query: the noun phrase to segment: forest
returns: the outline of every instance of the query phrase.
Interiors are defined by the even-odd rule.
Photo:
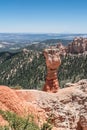
[[[3,52],[5,53],[0,53],[0,84],[2,85],[6,85],[13,88],[17,88],[34,89],[42,89],[43,86],[45,82],[46,74],[46,68],[45,59],[43,55],[43,52],[36,51],[30,50],[25,50],[27,51],[22,51],[15,53]],[[61,59],[62,62],[58,70],[58,77],[61,88],[63,88],[64,87],[66,83],[71,82],[76,82],[81,79],[86,79],[87,77],[87,55],[82,54],[80,55],[70,55],[62,56]]]

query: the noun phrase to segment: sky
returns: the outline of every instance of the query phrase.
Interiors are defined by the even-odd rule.
[[[10,32],[17,33],[39,33],[87,33],[87,0],[0,0],[0,32],[7,32],[12,33]]]

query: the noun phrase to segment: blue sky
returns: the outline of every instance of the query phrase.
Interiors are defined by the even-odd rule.
[[[42,33],[87,33],[87,0],[0,0],[0,32],[17,32]]]

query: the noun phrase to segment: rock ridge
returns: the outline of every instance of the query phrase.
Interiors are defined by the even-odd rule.
[[[57,93],[50,93],[42,91],[34,90],[13,90],[5,86],[1,86],[0,89],[0,103],[2,106],[2,108],[0,104],[0,110],[1,109],[13,111],[19,114],[20,115],[24,113],[25,115],[25,108],[28,110],[26,111],[35,115],[36,122],[38,123],[38,117],[40,118],[39,121],[40,125],[49,118],[50,118],[51,121],[54,127],[53,126],[53,130],[87,130],[87,79],[83,79],[85,80],[81,80],[78,82],[73,84],[69,84],[70,86],[66,88],[60,89],[59,90]],[[11,97],[12,95],[12,99]],[[8,99],[9,97],[9,101]]]

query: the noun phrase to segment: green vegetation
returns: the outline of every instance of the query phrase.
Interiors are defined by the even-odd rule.
[[[45,72],[44,74],[45,70],[45,61],[43,55],[38,52],[32,51],[30,51],[26,53],[22,51],[23,52],[16,53],[14,56],[13,54],[8,57],[9,53],[5,54],[1,55],[0,58],[1,63],[0,66],[0,84],[7,85],[12,87],[16,86],[17,89],[17,86],[22,86],[22,88],[38,89],[42,87],[41,86],[44,84]],[[4,55],[4,59],[3,56],[3,55]]]
[[[11,130],[9,129],[14,130],[39,130],[39,128],[34,122],[32,116],[27,116],[29,117],[25,118],[19,116],[14,113],[7,111],[6,112],[1,110],[0,111],[1,116],[2,115],[4,119],[8,121],[9,125],[4,127],[3,129],[8,130],[8,129]]]
[[[43,51],[44,49],[45,48],[49,48],[47,47],[52,46],[56,45],[61,42],[61,44],[62,42],[64,46],[65,44],[65,46],[73,40],[69,40],[63,39],[65,40],[61,39],[48,39],[46,40],[41,41],[37,41],[37,43],[35,43],[31,44],[26,47],[27,49],[37,51],[35,50],[39,51]]]
[[[54,45],[52,46],[56,45],[61,42],[61,43],[65,46],[73,40],[61,39],[48,39],[43,41],[42,42],[41,40],[40,45],[43,43],[46,44],[45,46],[48,47],[46,46],[47,44],[48,46]]]
[[[13,87],[17,89],[25,88],[32,89],[41,89],[43,86],[45,81],[46,71],[46,66],[44,57],[42,53],[37,51],[34,51],[29,50],[25,51],[21,51],[16,53],[7,53],[9,52],[4,53],[0,53],[0,84],[7,85]],[[61,66],[59,68],[58,72],[58,76],[61,88],[62,87],[64,87],[65,83],[70,82],[75,82],[81,79],[83,79],[87,78],[87,55],[68,55],[66,56],[61,58],[62,60]]]
[[[62,62],[60,67],[59,70],[58,75],[59,81],[61,86],[64,87],[65,83],[70,82],[72,82],[73,83],[78,81],[82,79],[87,79],[87,55],[67,55],[67,56],[62,58]]]
[[[0,110],[0,116],[1,114],[3,118],[7,121],[8,121],[9,125],[8,123],[8,126],[0,126],[0,130],[52,130],[52,127],[48,122],[43,124],[44,125],[40,128],[36,125],[34,121],[32,116],[30,115],[26,118],[18,116],[18,115],[12,112],[6,111],[4,111]]]
[[[47,122],[48,123],[44,123],[41,129],[42,130],[52,130],[52,125]]]

